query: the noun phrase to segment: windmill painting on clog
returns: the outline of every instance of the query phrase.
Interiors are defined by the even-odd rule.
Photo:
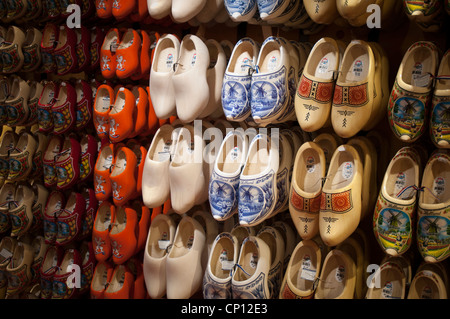
[[[284,113],[289,104],[289,91],[288,87],[290,63],[288,50],[283,42],[279,38],[270,36],[266,39],[262,45],[260,50],[256,67],[256,72],[252,75],[251,92],[251,111],[254,121],[261,126],[265,126],[271,123]]]
[[[257,60],[258,50],[257,44],[251,38],[243,38],[236,44],[233,50],[224,75],[222,91],[222,107],[227,120],[232,121],[244,121],[250,114],[250,94],[251,94],[250,90],[252,78],[252,71]]]
[[[423,190],[420,194],[418,202],[417,242],[417,245],[420,253],[426,262],[431,263],[441,262],[450,256],[450,236],[449,232],[450,228],[450,190],[447,184],[450,178],[450,157],[448,153],[440,152],[435,152],[428,161],[423,172],[422,185]]]
[[[373,226],[374,234],[381,248],[389,255],[395,256],[403,254],[410,248],[412,239],[413,230],[415,223],[415,215],[417,200],[417,191],[419,183],[419,163],[418,154],[410,147],[404,147],[398,151],[391,161],[385,173],[374,212],[373,219]]]
[[[405,142],[414,142],[424,133],[428,110],[427,112],[431,97],[433,78],[437,69],[438,49],[433,43],[425,41],[419,41],[410,46],[403,58],[398,71],[388,104],[388,117],[391,128],[397,138]]]

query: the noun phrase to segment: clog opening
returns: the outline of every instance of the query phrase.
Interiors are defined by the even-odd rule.
[[[450,181],[450,162],[443,159],[437,159],[432,162],[426,169],[423,175],[422,187],[425,187],[423,194],[420,198],[422,204],[438,204],[448,202],[450,199],[450,188],[447,182]]]
[[[154,161],[160,162],[169,161],[170,157],[173,146],[172,145],[172,136],[173,128],[169,125],[162,125],[158,132],[155,136],[152,142],[152,144],[148,152],[148,158]]]
[[[226,237],[222,237],[217,242],[215,247],[211,254],[212,254],[211,259],[210,268],[213,275],[221,279],[227,279],[230,275],[230,269],[227,268],[227,263],[234,262],[234,247],[233,243],[230,238]]]
[[[15,248],[14,251],[10,264],[8,265],[8,269],[13,269],[19,267],[22,263],[24,259],[25,248],[23,244],[19,243]]]
[[[279,69],[281,65],[282,61],[281,56],[281,51],[278,43],[274,41],[270,42],[267,42],[264,46],[261,53],[260,52],[259,71],[262,73],[266,73],[273,72]]]
[[[229,61],[227,72],[229,73],[233,73],[245,75],[248,75],[249,68],[254,68],[255,61],[254,60],[254,50],[252,44],[246,41],[240,44],[235,50],[234,54],[233,54],[230,63]]]
[[[177,235],[175,239],[172,247],[169,254],[169,258],[176,258],[181,257],[187,254],[191,249],[195,239],[194,234],[195,236],[195,230],[194,226],[191,222],[185,221],[180,225],[179,223]]]
[[[371,294],[372,299],[401,299],[405,288],[404,276],[397,268],[388,266],[380,271],[380,288],[373,287]]]
[[[152,223],[150,228],[149,235],[147,250],[148,255],[155,258],[160,258],[164,257],[167,253],[167,244],[170,243],[171,238],[170,237],[170,228],[167,222],[163,219],[155,219]]]
[[[73,213],[75,209],[77,200],[77,197],[75,192],[71,192],[71,194],[70,194],[64,209],[59,216],[64,217],[66,217]]]
[[[169,38],[164,38],[159,41],[158,46],[158,50],[156,51],[153,59],[154,63],[152,63],[153,70],[157,72],[173,72],[173,65],[177,62],[178,54],[177,50],[173,41]]]
[[[300,158],[300,163],[297,163],[297,167],[296,174],[293,179],[297,184],[300,189],[308,193],[316,193],[321,189],[322,185],[322,167],[323,163],[321,163],[320,159],[319,154],[316,149],[310,148],[306,148],[303,152]]]
[[[318,262],[317,257],[316,250],[313,246],[309,245],[302,245],[297,251],[293,257],[292,262],[291,268],[288,273],[290,282],[300,291],[309,291],[313,290],[315,282],[314,279],[318,276],[317,263]]]
[[[112,214],[110,205],[106,204],[102,204],[99,208],[95,222],[94,228],[99,231],[102,232],[108,230],[110,225],[111,225]]]
[[[53,102],[56,97],[56,85],[54,82],[50,82],[46,84],[41,95],[39,102],[40,105],[48,105],[52,102]]]
[[[58,261],[57,248],[53,246],[51,246],[47,251],[41,267],[42,271],[42,273],[48,275],[48,274],[56,272],[56,268],[58,264]]]
[[[50,24],[46,26],[43,32],[43,37],[42,46],[45,48],[53,48],[54,44],[56,41],[57,36],[56,33],[56,29],[54,25]]]
[[[340,80],[342,82],[350,84],[356,82],[356,83],[364,81],[369,77],[370,64],[375,62],[370,60],[368,49],[366,46],[356,44],[346,51],[342,62],[343,62],[341,69]]]
[[[258,264],[259,256],[259,252],[254,242],[250,241],[246,241],[242,247],[239,259],[239,264],[243,269],[237,267],[234,276],[234,280],[239,281],[244,281],[250,278],[255,272]]]
[[[67,30],[65,27],[61,27],[60,29],[58,38],[57,45],[55,48],[55,50],[61,49],[63,47],[67,44],[68,38]]]
[[[113,151],[110,146],[107,146],[103,147],[99,155],[99,159],[97,163],[96,169],[100,171],[108,170],[111,168],[113,160]]]
[[[422,79],[426,77],[428,73],[433,74],[435,73],[435,62],[433,58],[434,54],[429,48],[420,46],[413,49],[413,50],[406,59],[403,67],[403,71],[401,74],[402,81],[407,84],[415,86],[424,87],[428,86],[432,81],[422,81]]]
[[[51,139],[47,148],[47,150],[44,155],[44,160],[49,161],[54,161],[57,154],[59,154],[59,153],[61,149],[61,141],[59,137],[55,137]]]
[[[219,171],[226,173],[235,173],[240,171],[241,165],[243,159],[244,153],[243,140],[236,135],[234,135],[227,139],[227,140],[220,154],[219,153],[220,158],[217,158],[217,166]]]
[[[243,170],[243,175],[255,175],[260,174],[268,168],[270,164],[270,151],[271,145],[270,147],[271,142],[267,140],[263,139],[259,139],[254,143],[253,143],[249,151],[246,164]]]
[[[412,160],[408,158],[399,158],[393,165],[388,173],[389,177],[386,184],[386,191],[388,195],[394,198],[400,198],[404,200],[409,199],[416,195],[415,189],[408,189],[408,187],[416,185],[416,180],[417,178],[415,172],[414,164]]]
[[[306,73],[311,74],[318,78],[326,80],[331,80],[337,68],[337,48],[332,44],[327,42],[323,42],[314,49],[314,54],[310,55],[310,60],[306,66],[307,68]]]
[[[424,274],[420,274],[422,275],[415,279],[413,284],[410,289],[411,291],[408,296],[409,299],[443,299],[441,295],[441,290],[437,283],[432,279]]]
[[[323,267],[321,274],[321,279],[319,284],[320,298],[323,299],[335,299],[340,297],[345,290],[348,277],[350,275],[347,262],[342,256],[335,254],[330,257]]]
[[[204,57],[200,57],[197,53],[197,49],[193,40],[185,37],[183,40],[182,45],[180,49],[179,62],[176,67],[175,74],[180,74],[188,71],[194,68],[197,63],[198,59]]]
[[[95,291],[100,291],[104,290],[108,281],[108,269],[104,263],[99,263],[95,270],[95,272],[92,281],[92,289]]]
[[[327,189],[334,190],[344,188],[349,186],[353,180],[356,172],[355,159],[349,151],[345,150],[337,153],[335,160],[332,160],[329,170],[329,174],[328,178],[331,178],[326,181]]]
[[[127,222],[127,216],[125,208],[122,206],[118,206],[120,207],[117,207],[114,221],[113,226],[111,229],[110,234],[113,235],[117,234],[121,232],[126,228]]]

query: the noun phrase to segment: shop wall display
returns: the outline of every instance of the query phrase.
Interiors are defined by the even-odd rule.
[[[392,0],[250,0],[47,0],[37,1],[13,0],[0,3],[0,299],[433,299],[448,299],[450,242],[450,39],[450,4],[448,0],[424,1]]]

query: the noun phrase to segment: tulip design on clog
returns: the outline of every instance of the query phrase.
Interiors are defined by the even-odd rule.
[[[217,220],[226,220],[238,211],[238,191],[241,171],[245,163],[248,146],[247,137],[242,134],[238,131],[233,131],[228,133],[221,145],[220,150],[215,163],[214,168],[209,185],[209,200],[213,217]]]
[[[450,166],[450,157],[447,153],[435,152],[428,161],[423,172],[421,190],[418,201],[417,226],[417,245],[420,253],[425,262],[432,263],[442,262],[450,256],[450,236],[448,232],[450,221],[448,214],[450,210],[450,198],[446,189],[448,178],[447,173]]]
[[[56,103],[52,106],[53,128],[53,134],[59,135],[64,134],[72,130],[75,126],[77,119],[76,109],[77,103],[77,94],[72,84],[67,81],[63,81],[59,86],[59,90],[57,99]]]
[[[55,60],[57,72],[58,75],[63,75],[75,72],[78,66],[76,50],[77,36],[75,30],[71,29],[66,26],[61,26],[59,32],[58,39],[58,43],[55,48],[53,54]]]
[[[58,190],[64,190],[68,189],[78,182],[80,173],[80,163],[81,147],[79,142],[75,138],[71,137],[67,137],[64,141],[61,152],[57,156],[55,161],[56,179],[56,186]]]
[[[80,144],[81,149],[80,162],[80,183],[84,181],[90,180],[93,176],[96,158],[97,152],[97,142],[92,135],[86,135],[81,139]]]
[[[256,72],[252,74],[251,91],[251,113],[254,121],[260,125],[264,126],[270,123],[284,113],[285,110],[289,103],[288,79],[290,67],[289,54],[285,45],[278,37],[268,37],[264,42],[261,47],[256,65]]]
[[[235,45],[226,69],[223,81],[222,96],[222,105],[224,113],[228,120],[233,121],[243,121],[251,114],[251,92],[252,72],[255,68],[258,57],[258,46],[251,38],[243,38]]]
[[[396,137],[405,142],[414,142],[424,133],[429,104],[431,100],[432,90],[432,77],[434,77],[437,67],[438,53],[438,49],[433,43],[425,41],[419,41],[410,46],[403,58],[398,71],[394,85],[391,92],[388,107],[388,117],[391,128]]]
[[[279,148],[277,136],[269,136],[265,134],[258,134],[253,139],[249,147],[246,162],[241,174],[238,192],[238,208],[239,220],[241,225],[252,226],[259,224],[272,213],[277,201],[277,193],[276,176],[279,166]]]

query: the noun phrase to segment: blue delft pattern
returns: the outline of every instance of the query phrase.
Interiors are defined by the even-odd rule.
[[[289,171],[286,167],[280,172],[278,172],[277,177],[277,199],[276,204],[273,212],[277,212],[285,206],[288,199],[289,187]]]
[[[240,181],[238,196],[239,196],[238,211],[240,221],[245,222],[250,225],[255,224],[262,220],[272,212],[275,204],[276,198],[274,190],[275,184],[275,174],[272,169],[268,174],[258,178],[245,180]]]
[[[289,70],[288,79],[288,87],[287,85],[289,97],[288,98],[287,106],[285,110],[277,120],[279,122],[283,122],[288,121],[295,111],[295,96],[297,89],[298,82],[297,79],[298,74],[296,74],[295,69],[292,65]]]
[[[256,0],[225,0],[224,2],[226,10],[230,16],[233,16],[233,14],[237,13],[241,16],[243,16],[247,15],[254,9],[256,4]]]
[[[283,4],[283,3],[288,0],[257,0],[257,4],[260,14],[265,14],[269,15],[277,11]]]
[[[262,120],[268,120],[278,116],[284,109],[288,100],[288,96],[286,80],[286,73],[287,71],[284,65],[280,70],[269,74],[254,74],[251,89],[251,110],[253,118],[258,118]]]
[[[210,182],[209,187],[209,198],[211,210],[213,217],[218,220],[223,220],[227,219],[233,215],[237,211],[238,203],[237,197],[236,195],[238,190],[240,177],[239,175],[231,178],[222,176],[213,171]]]
[[[232,285],[232,299],[267,299],[270,297],[265,294],[264,282],[267,280],[265,274],[261,272],[254,281],[242,285],[238,285],[234,283]]]
[[[228,119],[232,119],[236,121],[242,120],[246,118],[250,115],[251,110],[250,105],[250,97],[251,93],[250,91],[252,79],[252,75],[233,75],[225,72],[224,79],[222,90],[222,104],[224,113]]]
[[[217,281],[212,278],[208,272],[205,272],[205,275],[203,279],[203,293],[204,299],[231,299],[231,279],[223,283]]]

